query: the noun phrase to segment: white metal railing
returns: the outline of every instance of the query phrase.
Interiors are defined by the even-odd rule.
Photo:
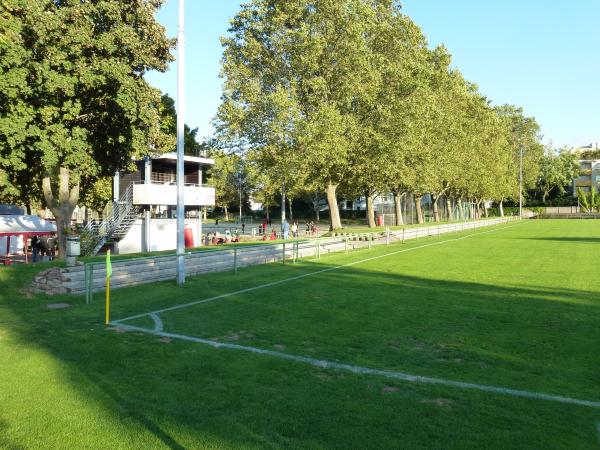
[[[312,239],[304,241],[293,241],[245,246],[215,246],[209,249],[188,252],[185,256],[186,271],[190,276],[202,273],[232,270],[236,273],[240,267],[277,262],[296,261],[300,258],[314,257],[318,261],[323,254],[351,251],[355,249],[368,248],[378,245],[385,245],[451,233],[472,230],[489,226],[518,221],[519,217],[504,217],[465,222],[441,223],[435,225],[410,228],[392,231],[371,233],[350,233],[346,236]],[[174,277],[172,268],[176,261],[176,254],[167,254],[113,261],[113,287],[116,288],[168,279]],[[103,290],[106,273],[105,264],[99,261],[86,264],[85,275],[85,283],[77,293],[86,293],[86,301],[91,302],[93,292]]]
[[[133,203],[133,185],[131,184],[126,189],[124,193],[117,202],[109,202],[104,209],[102,214],[103,220],[99,221],[91,220],[84,228],[80,230],[81,242],[81,251],[83,255],[95,254],[109,238],[119,230],[124,220],[132,214],[137,214],[138,208]]]

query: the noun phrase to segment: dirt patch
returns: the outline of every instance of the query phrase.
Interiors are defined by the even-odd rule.
[[[127,330],[121,327],[109,327],[111,328],[107,328],[110,330],[120,334],[123,334],[127,332]]]
[[[382,392],[385,394],[394,393],[399,391],[399,388],[397,387],[391,386],[387,386],[387,385],[383,387]]]
[[[230,332],[227,336],[226,334],[225,339],[236,341],[237,341],[241,339],[251,339],[255,337],[252,333],[244,331],[245,330],[241,330],[236,332]]]
[[[274,344],[273,347],[279,350],[285,350],[286,348],[286,346],[282,344]]]
[[[167,343],[171,343],[172,341],[172,339],[168,337],[163,337],[159,339],[160,342]]]
[[[423,401],[420,403],[435,404],[436,406],[443,407],[450,407],[454,403],[452,400],[445,398],[440,398],[421,400]]]
[[[63,309],[69,308],[71,305],[70,303],[61,302],[48,304],[47,303],[46,308],[50,310]]]

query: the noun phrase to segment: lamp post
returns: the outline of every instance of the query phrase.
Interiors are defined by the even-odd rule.
[[[177,284],[183,284],[185,280],[184,239],[184,210],[185,206],[184,199],[184,104],[185,100],[184,81],[184,0],[179,0],[178,7],[177,57],[177,165],[176,169],[177,191],[177,246],[176,250],[177,256]]]
[[[519,217],[521,221],[523,217],[522,208],[522,202],[523,196],[522,192],[523,188],[523,146],[521,143],[520,148],[519,173]]]
[[[237,177],[238,184],[239,198],[239,221],[241,227],[242,221],[242,192],[243,176],[241,172],[238,172]]]

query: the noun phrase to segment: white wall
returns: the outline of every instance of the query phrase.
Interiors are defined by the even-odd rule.
[[[133,204],[152,205],[177,205],[177,186],[173,184],[167,184],[152,183],[148,184],[133,184]],[[184,190],[185,206],[215,206],[215,188],[204,186],[185,186]]]
[[[143,232],[144,228],[142,219],[138,219],[132,226],[124,238],[119,242],[118,247],[119,254],[136,253],[144,251],[143,240],[144,234]]]
[[[0,237],[0,255],[6,255],[7,245],[7,239],[10,239],[10,254],[23,254],[24,241],[22,236],[18,236],[4,236]]]
[[[176,250],[177,242],[177,219],[150,219],[149,251],[153,251]],[[120,254],[135,253],[145,251],[144,232],[144,219],[138,219],[130,229],[126,236],[120,241],[118,246]],[[194,246],[200,246],[200,240],[198,234],[198,219],[186,219],[185,224],[193,230]]]

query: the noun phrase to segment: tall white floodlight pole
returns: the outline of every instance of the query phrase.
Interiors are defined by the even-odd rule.
[[[177,190],[177,283],[182,285],[185,281],[184,238],[184,175],[184,108],[185,104],[184,77],[184,0],[179,0],[178,7],[177,59],[177,168],[176,172]]]
[[[524,146],[520,145],[520,150],[519,171],[519,215],[520,221],[523,217],[522,208],[523,192],[522,194],[523,186],[523,147]]]

